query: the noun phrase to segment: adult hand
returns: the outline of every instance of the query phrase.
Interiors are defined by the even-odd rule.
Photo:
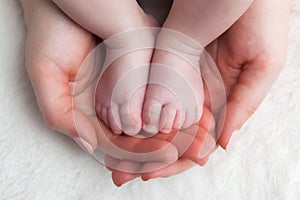
[[[71,90],[72,83],[81,64],[87,55],[96,44],[92,35],[76,25],[67,18],[49,1],[45,0],[40,1],[26,0],[22,0],[22,4],[24,12],[27,29],[27,34],[25,62],[27,71],[31,80],[39,105],[41,111],[45,120],[50,127],[54,129],[67,134],[72,137],[77,137],[78,135],[73,118],[73,114]],[[78,139],[84,149],[90,153],[97,147],[97,141],[95,133],[85,134],[83,130],[81,141]]]
[[[290,1],[286,1],[272,0],[272,2],[265,0],[256,0],[243,16],[227,31],[216,40],[209,45],[206,49],[212,57],[218,68],[224,82],[227,96],[227,101],[222,105],[223,102],[217,99],[218,95],[212,94],[206,90],[206,104],[210,109],[213,102],[209,100],[211,94],[216,100],[215,110],[214,114],[218,114],[217,124],[219,139],[219,144],[225,149],[233,132],[239,129],[254,112],[262,101],[283,68],[287,46],[287,40],[288,20],[290,5]],[[197,160],[190,151],[175,163],[164,169],[152,173],[140,174],[127,173],[111,169],[113,173],[113,179],[117,185],[121,185],[141,175],[145,180],[160,177],[167,177],[185,171],[194,165],[191,160],[199,164],[205,164],[211,154],[211,151],[205,158]],[[210,80],[211,75],[215,75],[209,70],[203,74],[206,80]],[[203,112],[205,117],[207,112]],[[204,123],[204,128],[208,125]],[[122,162],[118,161],[121,166]],[[216,86],[217,90],[220,86]],[[199,147],[204,143],[200,143]],[[186,159],[188,157],[193,159]]]
[[[142,179],[146,181],[147,180],[156,178],[161,177],[168,177],[183,172],[197,164],[202,166],[205,165],[209,158],[216,148],[216,142],[214,137],[215,127],[215,122],[211,112],[207,107],[204,106],[203,115],[198,125],[195,125],[190,128],[185,130],[181,132],[175,132],[168,134],[159,133],[153,137],[156,138],[172,142],[177,148],[179,150],[180,158],[174,163],[167,165],[165,163],[151,162],[132,162],[125,160],[121,160],[108,156],[105,159],[107,166],[115,166],[107,168],[112,172],[112,177],[114,182],[118,187],[136,178],[141,176]],[[185,143],[192,141],[190,145],[184,152],[180,151]],[[177,141],[174,142],[174,137],[178,137]],[[134,169],[136,173],[131,173],[132,169]],[[195,134],[195,130],[197,131]]]
[[[217,122],[219,138],[218,143],[224,148],[226,148],[233,132],[240,129],[242,126],[256,110],[265,97],[283,68],[287,49],[288,21],[291,1],[270,0],[256,0],[244,15],[225,33],[210,45],[206,48],[210,53],[218,67],[225,85],[227,97],[227,102],[222,111]]]
[[[80,85],[90,78],[91,73],[82,68],[86,62],[92,61],[85,59],[97,44],[93,35],[77,25],[59,10],[50,0],[30,1],[23,0],[22,3],[24,10],[27,28],[26,61],[26,67],[34,89],[38,103],[43,116],[50,127],[71,137],[85,150],[91,154],[98,147],[109,155],[120,159],[124,159],[134,161],[167,161],[171,162],[177,160],[177,149],[166,141],[154,138],[144,139],[115,135],[107,128],[97,120],[93,103],[94,95],[90,87],[74,92],[75,85]],[[131,153],[141,153],[160,149],[168,144],[168,148],[164,148],[157,153],[147,157],[143,156],[137,156]]]

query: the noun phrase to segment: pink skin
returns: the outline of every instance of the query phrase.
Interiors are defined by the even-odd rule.
[[[120,135],[115,135],[101,123],[102,129],[98,131],[99,123],[94,108],[90,100],[94,94],[87,89],[73,96],[74,84],[90,77],[85,77],[86,73],[82,74],[79,79],[75,78],[81,71],[82,64],[90,52],[97,44],[95,38],[92,34],[76,24],[65,15],[61,11],[51,0],[35,1],[22,0],[26,22],[27,32],[26,55],[26,68],[32,83],[39,106],[46,123],[53,129],[66,134],[78,142],[83,141],[80,146],[91,154],[98,147],[111,156],[138,162],[138,158],[115,149],[111,143],[125,150],[133,153],[155,151],[169,144],[169,148],[165,148],[152,158],[148,157],[143,157],[143,161],[159,161],[163,160],[168,161],[176,161],[178,153],[176,147],[163,140],[154,138],[142,139]],[[80,103],[79,105],[73,102],[79,98]]]
[[[155,37],[151,32],[140,35],[126,36],[126,34],[116,35],[123,32],[143,28],[155,27],[159,25],[154,18],[144,13],[135,0],[121,1],[114,0],[110,1],[102,0],[98,0],[78,1],[75,5],[73,0],[54,0],[55,3],[68,15],[75,21],[88,30],[103,39],[107,49],[106,62],[108,66],[101,77],[99,83],[96,94],[96,109],[98,117],[117,134],[125,133],[129,135],[135,135],[140,131],[142,124],[141,116],[147,82],[149,74],[150,63],[153,52]],[[111,60],[115,53],[122,48],[129,48],[135,42],[136,38],[143,38],[147,43],[151,42],[151,48],[131,52]],[[119,80],[121,80],[123,75],[133,72],[134,79],[121,84],[121,88],[117,88],[123,92],[115,92]],[[145,44],[138,44],[142,47]]]
[[[98,143],[97,135],[100,139],[104,137],[109,138],[112,143],[130,152],[137,152],[135,153],[154,151],[168,145],[173,134],[165,135],[158,134],[156,138],[141,139],[114,134],[107,128],[103,127],[102,131],[96,133],[94,129],[90,126],[92,122],[84,114],[83,109],[94,110],[93,106],[89,105],[90,99],[89,97],[86,102],[79,101],[85,106],[81,107],[73,107],[72,100],[72,92],[75,79],[86,56],[97,44],[93,35],[76,24],[62,13],[51,1],[32,1],[22,0],[22,4],[24,11],[27,30],[26,57],[26,68],[33,85],[39,106],[47,124],[53,129],[63,133],[72,138],[80,138],[84,140],[92,147],[92,152],[97,146],[106,151],[108,156],[114,157],[115,155],[110,153],[111,151],[109,146],[103,146],[104,142]],[[199,148],[208,134],[205,130],[198,133],[191,148],[184,154],[186,160],[191,159],[196,160],[199,155]],[[177,157],[177,151],[174,146],[167,151],[162,152],[153,159],[145,160],[142,162],[170,161],[170,157]],[[82,129],[78,130],[75,125],[74,113],[81,116],[82,121],[76,121],[81,124]],[[114,173],[113,177],[120,179],[120,181],[128,180],[132,175],[125,175]],[[125,156],[120,159],[137,162],[141,162]],[[183,170],[178,165],[181,161],[177,165],[173,166],[171,173],[175,173],[174,169]],[[199,164],[203,164],[209,158],[208,154]],[[209,125],[210,117],[202,122]],[[92,116],[92,120],[97,122],[96,116]],[[192,162],[189,161],[185,166],[191,166]],[[209,144],[215,145],[215,141],[211,140]],[[82,91],[81,95],[86,96],[86,91]],[[158,175],[164,171],[154,173]]]
[[[251,6],[243,16],[224,34],[216,40],[211,43],[206,49],[214,59],[217,64],[223,78],[228,97],[225,124],[221,115],[217,121],[219,124],[224,123],[224,127],[218,131],[220,135],[218,143],[225,149],[233,131],[240,128],[244,123],[253,113],[266,95],[283,68],[287,48],[288,24],[288,20],[290,12],[291,1],[269,0],[255,0]],[[119,186],[139,176],[146,180],[161,177],[165,177],[182,172],[193,166],[190,160],[180,159],[167,170],[162,170],[148,174],[140,174],[136,175],[114,170],[112,171],[114,180]],[[205,158],[197,161],[207,161],[210,154]],[[205,105],[210,106],[210,102],[206,100]],[[219,113],[224,109],[220,108]],[[273,45],[276,40],[276,46]],[[204,94],[208,94],[206,90]],[[195,159],[192,160],[197,163]]]
[[[194,0],[187,3],[182,0],[176,0],[167,19],[162,27],[176,31],[172,33],[166,30],[161,31],[158,37],[150,75],[150,83],[145,97],[146,87],[148,79],[152,54],[152,49],[135,51],[120,57],[108,64],[108,68],[100,79],[96,96],[96,108],[99,118],[117,134],[124,132],[129,135],[136,135],[142,126],[142,120],[144,129],[147,133],[155,134],[159,131],[169,133],[174,129],[187,128],[199,121],[202,113],[203,99],[202,81],[199,66],[199,61],[202,48],[221,34],[236,21],[249,6],[252,0],[245,0],[236,2],[220,1]],[[109,39],[106,43],[108,51],[107,57],[110,57],[110,50],[115,51],[121,44],[130,46],[130,39],[121,37],[111,37],[119,33],[138,28],[154,27],[159,24],[143,11],[135,1],[117,1],[91,0],[74,4],[72,0],[53,0],[59,7],[77,23],[104,39]],[[123,83],[119,93],[114,94],[116,86],[123,75],[134,71],[135,82],[129,81]],[[161,64],[167,67],[176,74],[182,75],[182,80],[175,84],[175,80],[179,80],[171,73],[165,72]],[[177,100],[176,95],[183,95],[181,91],[187,91],[185,95]],[[137,71],[137,67],[143,65],[145,69]],[[154,49],[154,36],[144,40],[153,40]],[[224,15],[224,10],[232,11]],[[169,89],[173,89],[173,93]]]
[[[97,44],[93,35],[76,24],[62,13],[51,1],[31,1],[23,0],[22,4],[24,11],[26,22],[27,32],[26,55],[26,68],[33,85],[39,106],[47,124],[53,129],[63,133],[73,138],[80,138],[85,141],[91,147],[91,151],[99,147],[105,151],[108,156],[115,157],[116,152],[100,138],[109,138],[112,143],[126,151],[139,153],[158,150],[167,145],[171,147],[160,152],[153,158],[147,158],[142,162],[166,161],[170,162],[170,158],[177,158],[177,150],[175,146],[169,144],[169,139],[162,137],[143,139],[114,134],[107,128],[102,125],[103,129],[97,133],[92,127],[98,124],[96,116],[87,117],[84,112],[87,108],[89,113],[93,113],[94,107],[90,105],[90,97],[85,101],[80,100],[82,107],[74,107],[72,94],[74,82],[82,64],[88,54]],[[202,141],[206,134],[203,134],[196,139],[192,149],[185,154],[186,159],[198,157],[198,152],[197,147],[201,145]],[[140,162],[135,157],[123,155],[120,159],[137,162]],[[86,91],[82,91],[78,96],[90,96]],[[75,124],[74,114],[82,119]],[[117,153],[119,157],[122,152]],[[80,130],[77,129],[80,124]],[[86,79],[83,75],[82,79]],[[101,141],[100,145],[97,141]],[[83,146],[86,151],[87,149]]]
[[[188,2],[184,0],[175,0],[168,16],[163,25],[163,29],[159,34],[156,43],[156,49],[153,56],[151,69],[150,70],[149,85],[147,89],[143,111],[144,131],[150,134],[154,134],[160,131],[166,133],[182,128],[187,128],[199,121],[201,117],[204,98],[202,81],[199,63],[200,58],[203,48],[215,39],[231,26],[246,10],[252,2],[252,0],[233,1],[213,0],[209,1],[205,0],[193,0]],[[167,66],[167,70],[160,65]],[[224,12],[224,10],[230,10],[230,12]],[[182,79],[177,76],[180,75]]]
[[[214,119],[209,109],[205,106],[203,111],[203,115],[200,121],[198,126],[198,130],[193,142],[187,150],[178,160],[178,161],[167,166],[162,169],[156,169],[157,162],[154,163],[150,162],[146,163],[138,162],[131,162],[110,158],[109,160],[113,159],[115,168],[108,167],[109,170],[112,171],[112,177],[114,182],[118,187],[140,176],[144,181],[160,177],[168,177],[173,175],[178,174],[194,166],[197,164],[201,166],[205,165],[211,155],[217,147],[215,141],[211,136],[214,133],[215,129]],[[170,141],[177,134],[173,132],[169,134],[163,134],[159,133],[153,137]],[[123,167],[124,169],[129,167],[136,169],[136,173],[127,173],[119,169]],[[146,169],[150,169],[150,172],[138,172]]]
[[[28,72],[33,84],[40,108],[47,123],[54,129],[65,133],[72,137],[78,135],[72,117],[73,112],[70,93],[72,83],[72,79],[85,56],[94,47],[95,43],[91,34],[82,29],[63,15],[57,8],[48,1],[37,1],[33,4],[29,1],[21,1],[23,4],[28,32],[28,39],[26,47],[26,64]],[[275,1],[271,3],[265,0],[255,0],[259,4],[254,4],[248,12],[228,32],[219,39],[223,45],[217,45],[219,42],[213,42],[208,48],[218,63],[232,63],[229,65],[224,65],[220,70],[224,79],[229,81],[226,85],[230,97],[236,92],[233,88],[243,83],[236,81],[242,76],[246,78],[252,75],[242,70],[233,78],[229,72],[236,63],[247,63],[252,60],[255,63],[261,63],[262,68],[254,68],[252,72],[258,74],[262,73],[262,77],[250,77],[256,84],[254,91],[265,84],[271,85],[278,75],[282,68],[286,46],[287,30],[287,19],[289,14],[290,2]],[[244,104],[234,104],[240,107],[238,112],[242,112],[244,117],[236,123],[228,120],[225,121],[225,127],[230,127],[230,129],[225,128],[221,135],[219,142],[225,148],[232,130],[241,126],[245,118],[249,117],[253,111],[249,112],[248,108],[253,108],[251,103],[246,108]],[[166,170],[162,170],[147,175],[143,174],[144,179],[159,177],[164,177],[184,171],[194,165],[189,159],[180,159]],[[236,53],[229,56],[226,54],[213,54],[216,52],[228,52],[236,47],[228,41],[243,41],[244,35],[249,33],[250,38],[257,41],[253,46],[246,46],[248,39],[236,49]],[[113,170],[113,179],[120,185],[139,175],[126,173]],[[89,131],[87,135],[80,135],[91,144],[95,148],[97,145],[96,135]],[[258,96],[254,96],[254,105],[259,103],[266,93],[268,88],[263,87]],[[113,140],[117,143],[123,144],[125,140],[131,140],[125,136],[121,141],[120,137],[115,137],[108,132]],[[278,48],[269,48],[274,39],[281,44]],[[246,102],[249,96],[244,93],[240,93],[241,102]],[[253,84],[246,84],[242,87],[248,88],[249,94],[255,94],[251,88]],[[233,101],[232,106],[228,106],[228,113],[236,113]],[[203,165],[207,161],[209,154],[201,160]],[[264,55],[256,58],[255,54],[259,54],[264,51]],[[124,144],[129,146],[133,143],[129,141]],[[246,50],[252,50],[251,57]],[[140,146],[144,146],[143,140],[139,142]],[[237,115],[233,115],[234,119],[239,119]],[[161,140],[157,140],[152,144],[157,144]],[[57,24],[61,24],[60,29],[57,29]],[[244,65],[238,65],[241,69]],[[266,10],[273,11],[265,13]],[[257,27],[261,30],[257,32]],[[279,30],[274,33],[274,29]],[[269,75],[272,70],[272,76]],[[249,26],[250,22],[253,26]],[[217,46],[217,50],[213,47]],[[260,29],[262,27],[266,29]]]
[[[159,139],[171,142],[174,146],[175,145],[179,153],[181,161],[182,160],[186,159],[203,166],[208,159],[208,155],[210,155],[216,146],[216,142],[213,136],[215,126],[214,119],[210,111],[205,107],[204,111],[203,116],[198,125],[194,125],[183,131],[179,132],[175,131],[169,134],[164,134],[160,133],[154,136],[153,138]],[[133,163],[126,160],[117,159],[110,156],[106,156],[105,163],[111,171],[112,170],[121,171],[142,174],[147,174],[143,178],[147,179],[147,177],[150,177],[153,172],[163,172],[165,168],[173,168],[175,163],[167,164],[163,162],[148,163],[142,162],[137,162]],[[188,142],[190,146],[184,146]]]
[[[219,40],[211,44],[208,50],[215,59],[224,81],[227,92],[227,101],[226,110],[223,108],[219,117],[219,123],[225,123],[223,128],[218,127],[219,143],[223,148],[226,148],[232,134],[235,130],[239,130],[255,111],[266,96],[285,65],[285,61],[287,48],[288,32],[288,26],[291,4],[291,0],[282,1],[280,0],[256,0],[250,8],[232,28],[219,38]]]

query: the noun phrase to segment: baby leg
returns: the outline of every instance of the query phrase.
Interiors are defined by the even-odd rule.
[[[251,4],[252,0],[231,1],[217,0],[193,0],[189,1],[181,0],[174,0],[171,10],[163,26],[164,29],[159,33],[156,44],[156,49],[153,56],[152,66],[150,70],[149,85],[147,89],[143,111],[144,129],[146,132],[154,134],[160,131],[168,133],[173,129],[184,128],[188,127],[194,123],[198,122],[202,114],[203,99],[204,101],[201,75],[199,65],[199,61],[203,48],[223,33],[244,13]],[[174,88],[178,91],[182,90],[183,84],[191,86],[185,91],[190,91],[190,94],[178,102],[175,95],[170,92],[170,88]],[[175,79],[169,75],[173,73],[164,74],[165,67],[159,67],[159,64],[169,67],[170,70],[182,75],[184,82],[176,80],[171,82],[165,79]]]
[[[115,55],[118,50],[131,45],[130,43],[135,41],[130,39],[136,39],[129,34],[128,37],[124,34],[118,34],[120,33],[131,30],[157,26],[157,22],[143,11],[139,6],[135,0],[89,0],[85,1],[61,0],[54,0],[55,3],[69,16],[80,25],[103,39],[107,49],[106,58],[105,63],[109,63],[99,81],[96,93],[96,111],[98,116],[105,124],[111,128],[113,132],[119,134],[123,132],[130,135],[133,135],[138,133],[142,125],[141,115],[144,98],[149,72],[150,62],[152,55],[155,41],[155,36],[151,33],[142,35],[147,38],[138,38],[147,40],[147,43],[152,43],[153,48],[142,49],[128,53],[118,57],[113,60],[109,60]],[[130,80],[126,82],[122,82],[121,88],[117,88],[123,92],[113,93],[119,81],[125,74],[134,74],[134,80]],[[143,87],[140,86],[144,83]]]

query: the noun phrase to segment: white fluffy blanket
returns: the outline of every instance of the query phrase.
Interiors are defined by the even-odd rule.
[[[182,174],[165,179],[159,179],[143,182],[138,179],[120,188],[115,187],[111,181],[110,174],[102,165],[84,152],[70,139],[49,129],[43,122],[29,81],[24,68],[24,24],[22,12],[18,0],[0,0],[0,199],[10,199],[14,200],[23,199],[33,200],[50,199],[89,199],[124,199],[225,199],[233,200],[248,199],[290,199],[295,200],[300,199],[300,54],[300,1],[294,1],[292,13],[288,57],[286,67],[275,84],[268,96],[258,110],[240,132],[240,137],[232,149],[228,152],[219,149],[211,158],[206,167],[196,167]]]

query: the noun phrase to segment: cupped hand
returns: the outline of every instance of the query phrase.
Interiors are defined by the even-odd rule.
[[[280,73],[284,65],[287,47],[288,25],[289,12],[291,1],[271,0],[256,0],[244,15],[226,32],[215,41],[208,46],[207,49],[218,67],[224,82],[227,96],[227,102],[220,112],[219,118],[217,121],[219,139],[218,142],[223,148],[226,148],[234,131],[239,130],[242,126],[256,110],[265,97]]]
[[[287,45],[288,23],[290,5],[290,1],[286,1],[272,0],[272,2],[265,0],[256,0],[243,16],[227,31],[207,47],[208,54],[203,56],[208,58],[203,61],[202,69],[206,67],[207,70],[203,70],[203,78],[210,82],[212,87],[210,92],[205,86],[206,102],[207,109],[209,109],[210,116],[216,116],[216,136],[220,145],[224,148],[226,148],[232,134],[236,130],[240,129],[242,126],[256,110],[265,97],[284,66]],[[161,170],[155,171],[151,173],[137,174],[123,172],[118,170],[112,169],[114,182],[119,186],[139,176],[146,180],[158,177],[167,177],[184,171],[194,166],[194,163],[205,164],[215,147],[204,157],[197,160],[195,152],[189,151],[185,154],[175,163]],[[210,63],[211,58],[216,65],[223,80],[222,83],[219,81],[213,68]],[[226,91],[226,98],[224,102],[218,93],[223,87]],[[134,167],[142,168],[143,164],[131,163]],[[205,144],[203,139],[197,144],[201,150],[201,145]],[[115,161],[121,165],[123,161]],[[202,115],[205,118],[207,111]],[[206,127],[205,123],[199,122]],[[190,149],[194,149],[193,144]],[[212,110],[212,104],[215,104]]]
[[[89,53],[96,44],[93,36],[75,24],[67,18],[49,1],[25,1],[21,1],[23,6],[27,29],[26,54],[25,59],[27,71],[32,83],[40,109],[47,124],[52,128],[56,130],[67,134],[73,137],[77,137],[78,133],[73,120],[72,94],[72,85],[79,67]],[[82,135],[82,139],[87,142],[85,149],[91,152],[97,145],[97,139],[95,133]]]
[[[144,139],[122,136],[124,135],[115,135],[98,120],[96,116],[93,102],[94,96],[92,89],[92,85],[78,90],[74,91],[79,86],[87,84],[92,72],[87,68],[81,68],[92,61],[92,55],[97,52],[92,50],[96,47],[97,43],[94,36],[76,24],[60,11],[50,0],[36,1],[28,1],[24,0],[22,3],[24,10],[27,28],[26,57],[26,67],[33,86],[40,109],[45,120],[50,127],[71,137],[85,150],[91,155],[97,147],[109,155],[121,159],[125,159],[133,161],[166,161],[171,162],[177,160],[177,150],[173,145],[166,141],[155,138]],[[150,151],[155,151],[167,145],[158,153],[154,153],[149,156],[137,156],[133,153],[142,153]]]
[[[214,139],[215,125],[215,120],[209,108],[204,106],[202,118],[198,124],[179,132],[174,132],[167,134],[160,133],[154,136],[154,138],[160,139],[171,142],[175,145],[179,152],[180,158],[176,162],[166,165],[166,163],[154,162],[133,162],[126,160],[122,160],[107,156],[105,160],[108,169],[112,172],[112,177],[114,182],[118,187],[140,176],[144,181],[151,179],[162,177],[168,177],[185,171],[197,164],[202,166],[205,165],[211,155],[217,147],[215,137]],[[181,147],[187,143],[191,142],[187,148],[183,148]],[[135,173],[131,172],[134,168]],[[174,140],[175,136],[178,140]]]
[[[42,1],[22,1],[27,27],[26,58],[26,67],[34,88],[37,99],[43,116],[50,127],[65,134],[75,139],[83,149],[91,154],[98,146],[107,153],[107,156],[116,157],[123,160],[142,161],[129,153],[118,152],[118,149],[110,149],[112,144],[129,152],[135,152],[140,153],[144,151],[154,151],[170,143],[166,138],[159,138],[141,139],[130,137],[115,135],[111,133],[109,129],[102,125],[101,129],[95,130],[94,126],[99,122],[94,114],[94,108],[91,102],[93,93],[89,91],[90,87],[75,92],[75,97],[73,90],[90,78],[90,72],[80,68],[85,64],[92,60],[86,59],[91,54],[92,50],[96,47],[97,43],[93,35],[80,27],[73,22],[67,17],[50,1],[46,0]],[[170,145],[170,149],[164,153],[143,161],[155,161],[155,159],[161,161],[170,157],[177,157],[178,151]],[[184,161],[179,161],[172,169],[171,173],[174,173],[183,167],[190,166],[192,162],[186,161],[178,166],[176,166]],[[126,179],[127,177],[120,174],[120,178]],[[194,155],[198,156],[197,151]]]

